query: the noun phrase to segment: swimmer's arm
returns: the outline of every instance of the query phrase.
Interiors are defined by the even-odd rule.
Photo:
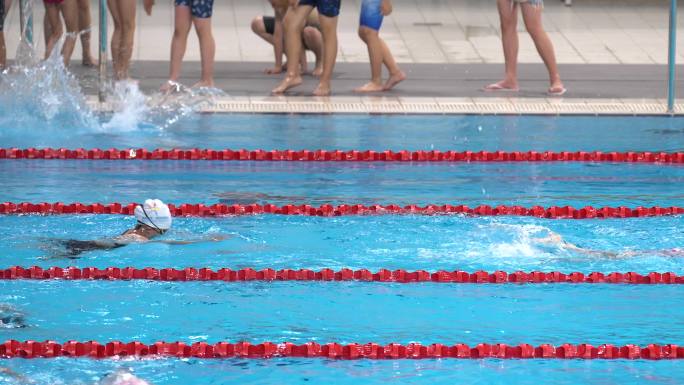
[[[171,245],[188,245],[201,243],[214,242],[219,242],[232,237],[225,235],[213,235],[208,237],[201,239],[181,241],[177,240],[152,240],[149,242],[157,243],[161,243]]]
[[[551,231],[549,237],[535,239],[535,241],[541,244],[552,245],[561,247],[564,249],[578,253],[590,256],[597,256],[607,258],[617,258],[619,254],[611,252],[606,251],[594,250],[583,248],[571,243],[564,240],[560,234]]]

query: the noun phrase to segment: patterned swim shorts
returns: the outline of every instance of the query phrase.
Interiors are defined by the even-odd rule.
[[[191,8],[191,12],[193,17],[200,18],[208,18],[212,17],[213,9],[213,4],[214,0],[175,0],[175,6],[186,6]]]

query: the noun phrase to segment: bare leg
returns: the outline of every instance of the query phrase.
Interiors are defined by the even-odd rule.
[[[55,46],[61,37],[63,31],[62,28],[62,23],[59,14],[59,5],[55,4],[49,4],[45,3],[46,17],[47,17],[51,32],[47,40],[45,56],[45,59],[49,58]]]
[[[52,31],[50,22],[48,16],[47,7],[45,12],[43,20],[44,35],[44,43],[47,48],[50,36],[52,35]]]
[[[383,62],[387,68],[389,72],[390,76],[386,82],[384,86],[384,90],[386,91],[390,90],[403,81],[407,78],[406,74],[400,69],[395,60],[385,41],[381,38],[380,38],[383,54]]]
[[[79,26],[78,28],[81,34],[82,58],[82,65],[90,67],[95,66],[96,62],[93,57],[91,51],[91,19],[90,0],[78,0],[78,22]]]
[[[211,18],[194,18],[193,20],[200,44],[201,66],[201,77],[200,82],[196,83],[193,87],[214,87],[214,81],[213,76],[214,72],[215,52],[215,42],[212,31]]]
[[[296,7],[288,19],[285,26],[286,56],[288,60],[287,72],[286,76],[280,84],[272,90],[272,94],[281,94],[292,88],[301,84],[302,80],[300,72],[300,64],[298,60],[294,59],[300,57],[302,49],[302,41],[301,34],[305,26],[306,20],[313,9],[310,5]]]
[[[186,51],[187,44],[187,40],[192,24],[192,20],[191,9],[186,6],[174,6],[174,32],[171,45],[171,55],[169,81],[161,87],[161,91],[165,92],[169,90],[173,87],[173,83],[177,82],[180,76],[183,58]]]
[[[4,36],[4,32],[0,30],[0,71],[4,70],[6,66],[6,49]]]
[[[253,32],[264,40],[268,42],[269,44],[274,45],[274,39],[273,35],[266,32],[264,21],[262,16],[258,16],[253,19],[251,24],[251,28]]]
[[[116,0],[107,0],[108,7],[114,22],[114,29],[111,40],[111,51],[114,73],[114,80],[120,80],[121,66],[120,68],[121,62],[119,57],[121,44],[123,26],[122,25],[121,17]]]
[[[521,4],[521,9],[526,28],[534,42],[538,52],[546,66],[549,73],[550,83],[549,93],[555,94],[564,93],[564,87],[560,77],[557,64],[553,45],[548,35],[543,28],[542,19],[542,8],[534,6],[528,3]]]
[[[517,77],[517,61],[519,46],[517,31],[517,27],[518,9],[517,5],[510,0],[497,0],[497,3],[501,26],[502,40],[505,62],[505,77],[502,81],[486,86],[484,90],[518,90],[519,87]]]
[[[383,53],[378,31],[364,26],[360,26],[358,32],[359,36],[361,39],[367,46],[370,61],[371,73],[371,81],[362,86],[355,89],[354,92],[376,92],[383,91],[382,74]]]
[[[136,17],[136,0],[113,0],[118,6],[119,13],[121,17],[121,23],[122,27],[121,36],[121,42],[119,48],[119,79],[128,79],[130,63],[133,51]]]
[[[314,90],[313,94],[316,96],[326,96],[331,94],[331,80],[336,60],[338,48],[337,29],[338,17],[328,17],[323,15],[319,15],[320,22],[323,38],[323,69],[318,87]]]
[[[316,77],[320,77],[322,73],[323,59],[323,40],[321,32],[316,28],[309,26],[304,28],[303,35],[302,33],[305,48],[313,52],[315,56],[316,60],[315,67],[313,71],[312,70],[312,75]]]
[[[60,6],[63,17],[65,22],[67,33],[62,50],[65,66],[68,66],[78,37],[79,28],[78,19],[78,7],[77,0],[64,0]]]

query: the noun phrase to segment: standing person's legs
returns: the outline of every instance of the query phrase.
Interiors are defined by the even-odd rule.
[[[321,0],[325,3],[328,3],[328,10],[319,6],[319,16],[323,41],[323,70],[321,75],[319,84],[313,93],[316,96],[328,96],[331,92],[331,80],[336,60],[338,48],[337,29],[340,0]]]
[[[6,66],[6,49],[4,35],[4,20],[6,11],[5,2],[2,0],[0,0],[0,71],[4,70]]]
[[[553,45],[548,35],[543,28],[542,17],[542,8],[540,4],[535,5],[529,2],[521,4],[521,11],[523,18],[527,30],[533,40],[538,51],[549,72],[550,86],[548,93],[555,96],[560,96],[566,92],[560,77],[557,64]]]
[[[194,0],[192,12],[193,16],[193,21],[200,45],[201,67],[201,80],[192,87],[214,87],[214,79],[213,79],[215,55],[215,42],[212,31],[211,20],[213,8],[213,0]]]
[[[62,50],[65,66],[68,66],[78,37],[79,28],[78,19],[78,7],[77,0],[64,0],[60,7],[65,24],[67,33]]]
[[[62,22],[59,15],[60,11],[60,3],[53,1],[51,2],[44,2],[45,10],[46,14],[47,22],[50,26],[50,33],[47,39],[46,46],[45,59],[49,58],[55,46],[61,37],[63,31],[62,28]]]
[[[78,20],[79,26],[78,28],[80,33],[82,50],[82,65],[90,67],[96,65],[96,62],[93,57],[91,51],[91,19],[90,0],[78,0]]]
[[[119,56],[122,36],[122,31],[123,27],[117,3],[118,0],[107,0],[108,7],[113,19],[114,24],[114,28],[111,40],[111,51],[114,74],[114,79],[119,81],[120,67],[120,60]]]
[[[354,90],[357,92],[374,92],[390,90],[391,89],[406,78],[405,73],[400,70],[385,41],[378,35],[385,15],[391,14],[391,3],[380,0],[363,0],[362,5],[360,19],[359,35],[363,41],[367,44],[371,67],[371,81],[363,86]],[[382,63],[386,66],[389,72],[390,76],[386,83],[382,85]]]
[[[310,26],[306,26],[303,31],[302,36],[304,44],[304,48],[313,52],[315,56],[315,67],[311,74],[316,77],[320,77],[322,73],[323,59],[323,40],[321,32],[317,28]]]
[[[383,90],[382,75],[383,51],[379,35],[379,31],[384,17],[381,11],[381,0],[363,0],[361,7],[358,34],[361,39],[367,46],[371,70],[371,81],[362,86],[355,89],[355,92],[377,92]]]
[[[292,88],[301,84],[302,80],[299,68],[300,68],[299,58],[303,48],[301,34],[305,26],[306,21],[313,8],[313,4],[318,2],[315,0],[300,0],[299,4],[288,18],[285,27],[285,43],[287,62],[287,72],[286,76],[283,80],[276,88],[272,90],[272,94],[281,94]]]
[[[169,79],[160,89],[165,92],[172,89],[178,81],[181,71],[183,58],[187,47],[187,40],[192,24],[192,16],[189,2],[185,1],[176,1],[174,9],[174,31],[171,46],[171,55]]]
[[[484,90],[489,91],[505,90],[516,91],[519,89],[517,77],[517,62],[519,46],[517,31],[517,17],[518,19],[517,3],[513,0],[497,0],[498,11],[500,18],[502,41],[505,63],[505,77],[502,81],[486,86]]]
[[[136,20],[136,0],[114,0],[118,7],[119,14],[121,18],[121,40],[119,48],[119,79],[128,79],[130,63],[133,51]]]

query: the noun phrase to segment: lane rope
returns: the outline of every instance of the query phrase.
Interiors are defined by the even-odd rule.
[[[422,270],[414,271],[382,269],[374,273],[366,269],[353,270],[349,269],[334,270],[324,269],[317,271],[305,269],[282,269],[278,270],[270,269],[255,270],[250,268],[235,270],[225,268],[214,270],[207,268],[187,268],[183,269],[165,268],[154,268],[112,267],[104,268],[52,267],[45,269],[37,266],[27,267],[15,266],[0,271],[0,280],[141,280],[164,281],[214,281],[235,282],[258,281],[350,281],[400,283],[433,282],[440,283],[503,284],[585,283],[590,284],[644,284],[648,285],[671,284],[684,284],[684,277],[671,272],[662,273],[654,272],[644,275],[633,272],[623,273],[615,272],[608,274],[597,272],[586,274],[579,272],[566,273],[556,272],[526,272],[518,271],[510,273],[502,271],[491,272],[479,271],[472,273],[461,271],[441,271],[429,272]]]
[[[199,160],[250,161],[343,162],[520,162],[601,162],[636,163],[684,164],[684,152],[595,152],[578,151],[574,152],[530,151],[525,152],[517,151],[508,152],[502,151],[406,151],[334,150],[241,150],[185,149],[157,149],[153,150],[141,149],[104,149],[28,148],[24,149],[14,148],[0,148],[0,159],[62,159],[85,160]]]
[[[670,216],[684,214],[684,207],[622,207],[592,207],[576,208],[569,206],[534,207],[510,206],[503,205],[497,206],[481,205],[473,208],[463,205],[428,205],[424,206],[412,205],[405,206],[393,205],[331,205],[327,204],[319,206],[303,205],[295,205],[251,204],[247,205],[233,204],[215,204],[211,205],[197,204],[184,204],[178,205],[168,204],[171,214],[176,217],[212,217],[271,214],[305,216],[320,216],[324,217],[362,215],[439,215],[458,214],[472,216],[524,216],[555,219],[629,218]],[[0,204],[0,214],[49,214],[53,215],[68,214],[110,214],[133,215],[137,203],[122,204],[118,203],[94,203],[90,204],[78,203],[65,204],[61,202],[51,203],[6,202]]]
[[[389,359],[438,359],[443,358],[466,359],[481,359],[485,358],[508,359],[644,359],[652,360],[671,359],[684,359],[684,348],[673,344],[663,345],[651,344],[642,347],[635,345],[616,346],[608,344],[596,346],[588,344],[565,344],[557,346],[546,344],[535,346],[528,344],[513,345],[499,344],[479,344],[471,347],[465,344],[448,345],[444,344],[422,345],[418,343],[381,345],[376,343],[358,344],[340,344],[336,343],[320,344],[313,342],[298,345],[291,343],[277,343],[267,342],[258,344],[221,342],[214,344],[199,342],[188,344],[181,342],[157,342],[147,345],[137,341],[128,343],[116,341],[106,343],[69,341],[62,344],[52,341],[41,342],[9,340],[0,345],[0,358],[39,358],[78,357],[102,359],[127,356],[140,357],[160,356],[166,357],[214,359],[239,358],[264,359],[278,357],[318,358],[337,359],[368,359],[372,360]]]

